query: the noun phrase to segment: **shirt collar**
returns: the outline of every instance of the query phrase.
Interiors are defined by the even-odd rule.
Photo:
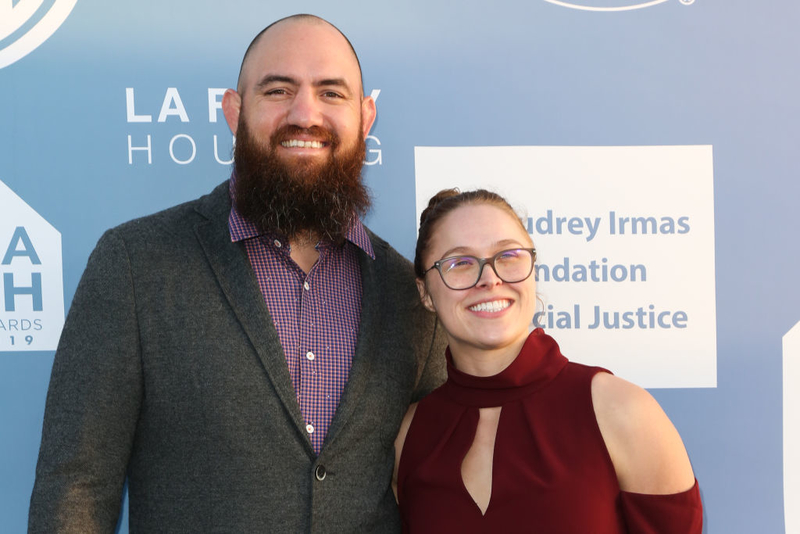
[[[235,199],[235,172],[229,180],[229,193],[231,200],[231,210],[228,221],[229,230],[232,242],[237,242],[263,235],[273,235],[260,232],[254,224],[244,218],[237,210]],[[366,229],[358,217],[353,217],[349,227],[345,235],[345,239],[365,252],[370,258],[375,259],[374,251]]]

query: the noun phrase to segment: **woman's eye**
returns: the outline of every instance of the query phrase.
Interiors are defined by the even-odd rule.
[[[511,261],[519,259],[520,255],[518,250],[511,250],[505,251],[496,257],[498,261]]]
[[[464,257],[466,258],[457,258],[452,260],[449,264],[449,269],[466,269],[472,267],[475,263],[475,259]]]

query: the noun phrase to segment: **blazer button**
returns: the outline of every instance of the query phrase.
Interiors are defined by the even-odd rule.
[[[315,478],[319,481],[323,481],[326,477],[326,470],[324,466],[322,465],[318,465],[315,470]]]

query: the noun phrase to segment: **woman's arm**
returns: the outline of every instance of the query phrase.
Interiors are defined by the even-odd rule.
[[[409,407],[401,423],[398,435],[395,441],[395,461],[392,479],[392,487],[396,500],[398,500],[398,470],[403,447],[409,427],[413,419],[418,403],[412,403]]]
[[[608,373],[598,373],[592,381],[592,396],[597,422],[615,468],[621,491],[649,494],[671,494],[686,491],[694,485],[695,477],[683,443],[676,429],[653,397],[646,390]]]

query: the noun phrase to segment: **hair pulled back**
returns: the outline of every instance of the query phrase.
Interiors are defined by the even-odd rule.
[[[430,199],[428,205],[420,216],[420,224],[415,253],[414,267],[417,278],[422,278],[426,268],[423,262],[423,257],[428,249],[430,240],[438,224],[445,216],[461,206],[469,205],[484,204],[495,206],[510,214],[520,225],[527,236],[527,230],[516,212],[506,200],[499,194],[483,189],[479,189],[462,192],[457,188],[441,190]]]

